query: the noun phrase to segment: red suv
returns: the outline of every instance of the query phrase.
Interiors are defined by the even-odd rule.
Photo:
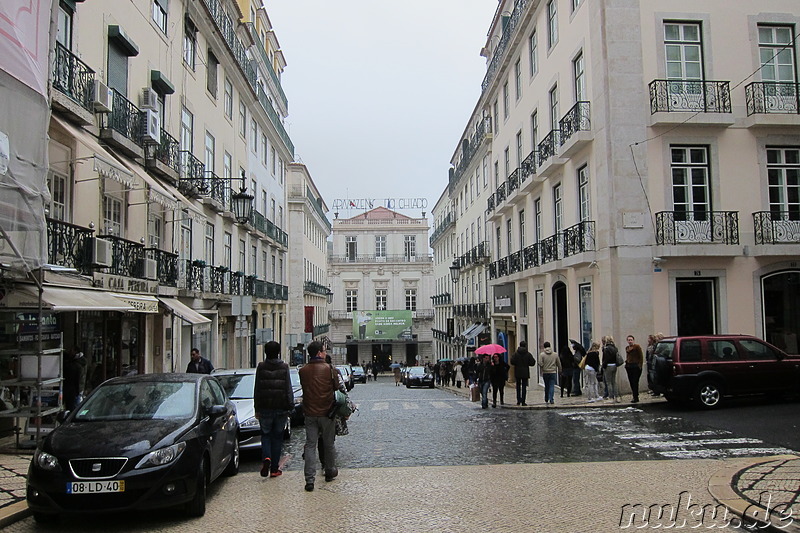
[[[730,396],[763,393],[791,393],[800,392],[800,356],[787,354],[779,349],[753,336],[741,335],[712,335],[708,336],[680,337],[665,338],[657,343],[654,353],[653,368],[653,392],[663,393],[666,399],[672,403],[694,400],[699,406],[711,409],[719,406],[725,396]]]

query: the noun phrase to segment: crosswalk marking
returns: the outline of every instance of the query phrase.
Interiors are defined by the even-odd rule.
[[[419,408],[417,404],[416,403],[408,402],[402,402],[403,408],[407,410],[417,409]]]
[[[437,408],[450,409],[452,409],[452,406],[445,402],[439,401],[430,401],[431,405]]]
[[[392,409],[392,404],[396,410],[398,407],[404,410],[435,409],[453,409],[453,404],[460,404],[469,407],[474,407],[479,404],[467,401],[425,401],[413,402],[398,400],[390,401],[378,401],[373,403],[371,407],[367,407],[370,402],[365,402],[359,405],[361,408],[373,411],[386,411]]]
[[[373,411],[388,410],[389,408],[389,403],[387,402],[378,402],[373,405],[372,409]]]

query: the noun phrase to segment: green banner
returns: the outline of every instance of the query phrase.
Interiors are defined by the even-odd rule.
[[[381,311],[377,310],[366,310],[362,311],[353,311],[353,338],[359,340],[412,340],[412,311],[408,310]]]

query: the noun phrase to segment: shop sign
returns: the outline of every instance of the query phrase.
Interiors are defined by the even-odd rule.
[[[507,283],[494,286],[494,290],[493,309],[494,313],[513,313],[516,311],[514,294],[515,294],[515,283]]]

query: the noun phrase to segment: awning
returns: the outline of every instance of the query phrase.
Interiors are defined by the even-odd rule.
[[[160,302],[166,307],[170,309],[175,315],[194,326],[196,327],[196,331],[201,331],[210,330],[211,320],[174,298],[159,298]]]
[[[126,157],[118,154],[114,155],[130,170],[149,186],[147,198],[148,201],[156,202],[168,210],[175,210],[180,208],[180,204],[175,197],[164,185],[160,184],[157,180],[142,169],[135,163]]]
[[[43,309],[55,312],[78,311],[132,311],[134,308],[111,294],[107,292],[76,288],[56,287],[44,286],[42,296]],[[38,287],[31,285],[19,286],[5,295],[0,301],[0,308],[15,309],[38,309]]]
[[[153,296],[137,294],[117,293],[109,293],[114,297],[120,300],[131,307],[134,312],[145,313],[159,313],[158,304],[159,300]]]
[[[468,329],[468,333],[465,331],[464,335],[468,340],[473,338],[480,334],[486,329],[486,325],[482,323],[477,323]]]

